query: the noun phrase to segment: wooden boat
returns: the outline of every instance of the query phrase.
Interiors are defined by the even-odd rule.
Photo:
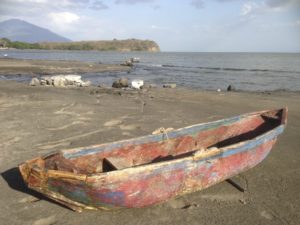
[[[284,130],[287,120],[287,108],[265,111],[242,115],[213,122],[199,124],[168,132],[105,144],[59,151],[42,157],[35,158],[20,165],[19,168],[24,180],[29,187],[70,208],[77,211],[84,209],[101,209],[143,207],[165,201],[172,197],[203,189],[236,175],[258,164],[268,155],[278,136]]]

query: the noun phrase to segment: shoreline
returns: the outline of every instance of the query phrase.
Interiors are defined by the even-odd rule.
[[[106,72],[123,71],[125,72],[130,70],[130,67],[118,65],[119,64],[101,64],[93,62],[72,61],[66,60],[40,60],[26,59],[4,58],[0,58],[0,75],[7,76],[15,75],[18,76],[50,75],[59,74],[69,74],[76,73],[78,74],[95,72]]]
[[[15,64],[15,68],[9,68],[10,71],[0,69],[2,75],[2,79],[15,80],[19,79],[16,75],[20,75],[20,80],[24,80],[28,77],[48,75],[69,74],[77,74],[82,75],[83,79],[90,80],[94,85],[103,84],[110,86],[114,80],[125,76],[131,80],[136,79],[142,79],[145,83],[152,84],[161,85],[165,83],[177,83],[178,86],[183,86],[197,90],[219,90],[226,91],[229,85],[233,85],[238,92],[248,92],[300,91],[299,82],[296,82],[298,76],[294,72],[300,70],[293,62],[298,57],[282,57],[282,64],[271,66],[272,61],[276,62],[277,56],[270,61],[266,60],[266,66],[261,66],[256,67],[257,60],[264,60],[264,57],[258,56],[243,65],[239,63],[244,57],[225,57],[222,55],[215,57],[216,62],[212,63],[206,62],[211,55],[202,56],[197,54],[194,59],[191,55],[170,55],[170,59],[160,55],[150,56],[149,54],[135,53],[128,54],[114,53],[102,53],[96,54],[84,53],[83,56],[80,52],[74,53],[60,53],[54,54],[47,52],[42,53],[26,51],[23,53],[8,54],[9,56],[19,58],[19,57],[40,58],[48,59],[42,62],[49,61],[48,68],[43,67],[35,60],[27,60],[31,64],[36,61],[36,66],[28,70],[28,67]],[[124,58],[139,57],[142,59],[140,64],[136,64],[132,68],[115,65],[124,61]],[[53,61],[49,59],[63,59],[66,61],[59,61],[60,64],[67,63],[69,59],[77,61],[70,61],[70,66],[59,70]],[[104,61],[109,68],[108,70],[103,63],[99,70],[91,68],[87,68],[91,61]],[[178,62],[179,67],[171,68],[158,67],[155,65],[172,65],[177,63]],[[286,70],[289,58],[292,58],[291,65],[285,74],[278,73],[282,70]],[[84,69],[80,69],[76,64],[85,62]],[[243,71],[234,71],[238,68]],[[186,61],[182,56],[188,57]],[[26,64],[24,60],[22,64]],[[233,68],[232,72],[229,68]],[[255,72],[256,70],[261,72]]]
[[[230,91],[225,90],[227,89],[222,89],[219,93],[217,90],[207,89],[203,89],[199,88],[182,86],[179,86],[175,88],[178,89],[183,89],[196,91],[201,92],[207,92],[216,93],[220,94],[233,92],[234,93],[238,93],[259,94],[264,94],[266,95],[280,93],[291,93],[300,94],[300,90],[287,90],[283,89],[269,90],[258,90],[254,91],[237,89]],[[34,77],[40,78],[41,77],[49,75],[55,75],[53,74],[42,74],[38,75],[32,74],[1,74],[1,71],[0,74],[0,81],[15,82],[23,84],[29,85],[30,80]],[[27,79],[18,80],[16,79],[5,79],[1,78],[1,76],[7,78],[14,77],[12,76],[23,78],[29,78]],[[151,88],[154,89],[158,89],[156,88],[162,89],[164,85],[155,84],[158,86],[155,88]],[[92,87],[97,88],[98,86],[97,84],[93,83],[88,87]],[[104,85],[102,88],[111,88],[111,86]],[[69,89],[77,87],[75,87],[69,86],[71,87],[63,87]],[[82,75],[84,79],[84,73],[80,75]],[[123,90],[121,89],[115,88],[117,89],[115,90]],[[116,72],[120,72],[118,69],[117,71],[113,71]],[[111,72],[109,71],[102,71],[105,72]],[[146,85],[148,84],[152,84],[150,83],[146,83]],[[42,86],[46,88],[48,86]],[[54,88],[56,87],[51,87]]]

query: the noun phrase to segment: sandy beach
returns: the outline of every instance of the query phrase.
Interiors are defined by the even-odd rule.
[[[0,164],[1,177],[0,178],[1,198],[0,216],[1,224],[6,225],[20,224],[24,225],[77,224],[211,224],[298,224],[300,219],[300,206],[299,201],[300,179],[299,152],[300,140],[299,136],[300,126],[300,92],[276,92],[260,93],[238,92],[219,92],[181,89],[167,89],[159,88],[137,91],[129,91],[94,87],[82,88],[71,88],[35,87],[11,81],[0,81],[0,147],[1,151]],[[46,199],[26,188],[16,167],[25,160],[57,150],[121,140],[145,135],[160,127],[169,127],[178,128],[197,123],[212,121],[244,113],[266,109],[289,107],[288,125],[284,133],[279,139],[269,156],[258,166],[236,177],[247,190],[243,194],[227,182],[223,182],[208,189],[183,196],[158,205],[140,209],[130,209],[114,211],[85,211],[79,214]]]

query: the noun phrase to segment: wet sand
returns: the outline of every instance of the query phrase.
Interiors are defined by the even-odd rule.
[[[64,74],[72,74],[76,73],[76,74],[96,72],[119,71],[128,71],[129,67],[113,64],[102,64],[90,62],[70,61],[65,61],[59,60],[61,61],[49,60],[32,60],[5,58],[0,58],[0,75],[29,75],[33,76],[38,75]]]
[[[107,224],[240,224],[298,224],[300,220],[300,206],[299,202],[300,178],[299,148],[300,144],[300,93],[292,92],[254,93],[228,92],[209,92],[181,89],[152,89],[139,92],[105,89],[93,87],[85,88],[71,88],[33,87],[16,82],[0,81],[0,149],[1,153],[0,162],[1,175],[0,180],[0,220],[3,225],[23,224],[47,225],[54,224]],[[236,177],[247,190],[243,194],[227,182],[223,182],[208,189],[183,196],[165,203],[141,209],[130,209],[114,211],[85,211],[79,214],[43,198],[25,187],[16,167],[25,160],[63,148],[70,148],[121,140],[148,134],[160,127],[169,127],[178,128],[197,123],[206,122],[254,111],[265,109],[279,108],[289,106],[288,126],[277,142],[270,155],[258,166]]]

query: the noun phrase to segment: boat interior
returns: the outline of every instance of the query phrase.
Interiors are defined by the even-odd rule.
[[[283,119],[285,115],[284,108],[263,113],[252,114],[241,118],[231,123],[226,123],[216,126],[215,122],[204,124],[194,126],[205,126],[205,129],[188,135],[179,135],[175,138],[166,139],[164,134],[159,134],[163,137],[160,141],[137,144],[128,142],[125,146],[113,148],[108,151],[96,151],[91,154],[84,154],[84,149],[79,157],[74,157],[66,158],[62,152],[43,157],[45,169],[71,172],[75,174],[89,174],[102,173],[153,163],[172,160],[191,156],[200,151],[209,151],[211,149],[221,148],[249,140],[250,140],[271,130],[284,123]],[[107,146],[114,143],[104,144]],[[179,132],[175,130],[174,132]]]

